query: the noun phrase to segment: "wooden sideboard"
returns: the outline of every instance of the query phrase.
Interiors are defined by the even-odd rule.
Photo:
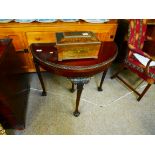
[[[18,23],[14,22],[6,23],[0,23],[0,38],[9,38],[13,39],[13,44],[15,47],[16,51],[15,53],[15,57],[17,54],[19,58],[20,57],[22,61],[22,65],[20,67],[18,71],[21,72],[34,72],[35,70],[34,65],[32,60],[32,56],[30,52],[29,47],[31,43],[47,43],[54,42],[56,41],[55,34],[56,32],[73,31],[91,31],[95,33],[100,41],[113,41],[115,37],[115,35],[117,28],[117,20],[110,20],[109,22],[105,23],[97,23],[99,24],[92,23],[88,23],[81,20],[80,21],[71,23],[63,22],[59,21],[52,23],[41,23],[37,22],[27,23]]]

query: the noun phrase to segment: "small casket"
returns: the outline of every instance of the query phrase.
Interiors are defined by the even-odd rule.
[[[98,58],[98,54],[100,49],[101,42],[97,39],[94,33],[89,31],[82,32],[76,31],[78,32],[64,32],[56,33],[56,41],[57,39],[56,45],[58,52],[58,61],[73,59],[77,59],[94,58]]]

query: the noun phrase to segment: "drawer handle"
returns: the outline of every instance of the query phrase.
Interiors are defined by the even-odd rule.
[[[9,38],[9,36],[0,36],[2,38]]]
[[[24,49],[24,53],[29,53],[28,49]]]
[[[38,37],[38,38],[35,39],[38,41],[40,41],[42,39]]]
[[[113,39],[115,37],[112,35],[110,35],[110,38]]]

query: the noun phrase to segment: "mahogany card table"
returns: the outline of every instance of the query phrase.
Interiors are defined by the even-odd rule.
[[[112,41],[110,42],[102,42],[101,45],[99,53],[97,59],[90,58],[88,59],[68,60],[58,61],[58,54],[57,49],[55,45],[55,43],[32,43],[30,47],[33,57],[34,62],[39,79],[43,90],[42,95],[46,97],[46,90],[44,84],[43,79],[41,75],[40,68],[41,67],[47,71],[61,76],[67,77],[72,83],[72,87],[71,91],[74,91],[74,85],[77,85],[77,90],[76,105],[75,110],[73,114],[77,117],[80,113],[78,109],[81,95],[83,88],[84,84],[87,84],[92,76],[101,72],[103,72],[103,74],[101,80],[100,85],[98,88],[99,91],[102,91],[102,85],[106,74],[108,69],[116,57],[117,53],[117,48],[116,44]]]

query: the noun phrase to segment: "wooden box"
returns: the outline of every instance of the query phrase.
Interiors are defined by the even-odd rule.
[[[73,59],[77,59],[94,58],[98,58],[98,54],[100,49],[101,42],[99,41],[98,40],[93,32],[87,31],[88,32],[81,31],[79,32],[64,32],[56,33],[56,40],[57,40],[56,44],[58,51],[58,61]]]

